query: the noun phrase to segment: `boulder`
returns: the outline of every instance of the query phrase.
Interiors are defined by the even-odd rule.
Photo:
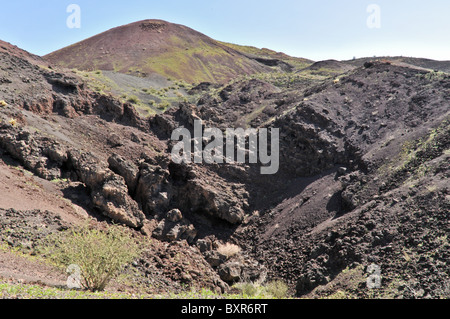
[[[137,186],[137,182],[139,174],[139,168],[131,162],[126,160],[117,154],[113,154],[113,155],[109,157],[108,161],[109,167],[112,171],[119,175],[123,177],[126,183],[131,194],[134,194]]]
[[[189,243],[192,243],[197,235],[197,232],[194,226],[190,221],[183,217],[181,211],[177,209],[173,209],[167,213],[166,218],[162,219],[154,230],[152,234],[154,238],[164,241],[172,242],[175,241],[185,240]]]
[[[135,199],[141,203],[143,211],[148,215],[157,215],[164,214],[170,206],[172,195],[171,185],[168,181],[170,173],[168,169],[164,168],[163,164],[157,165],[152,163],[142,162],[139,168],[139,178],[136,185],[135,194]]]
[[[219,267],[219,275],[222,280],[229,284],[236,282],[240,279],[241,275],[242,267],[241,263],[233,261],[232,262],[228,262],[223,264]]]
[[[97,189],[92,192],[92,196],[93,204],[102,211],[105,215],[118,222],[133,228],[141,228],[145,219],[145,216],[139,208],[138,204],[128,195],[127,187],[122,177],[115,175],[112,179],[108,180],[102,187]]]
[[[102,211],[107,216],[118,222],[134,228],[139,228],[143,226],[145,216],[135,201],[130,197],[125,180],[122,176],[117,175],[107,167],[107,165],[92,155],[85,153],[82,154],[77,151],[70,151],[69,156],[71,163],[81,182],[85,183],[91,190],[91,195],[94,205]]]

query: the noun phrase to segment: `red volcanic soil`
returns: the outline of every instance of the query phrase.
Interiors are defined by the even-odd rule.
[[[198,82],[205,81],[218,82],[225,81],[242,74],[249,74],[271,70],[270,68],[247,57],[243,54],[216,41],[203,34],[185,26],[166,22],[161,20],[145,20],[118,27],[105,32],[45,56],[44,58],[51,62],[65,67],[86,70],[112,70],[123,73],[131,73],[144,76],[153,73],[157,73],[190,82]]]
[[[36,64],[41,65],[47,64],[47,62],[42,58],[36,55],[34,55],[11,44],[7,42],[0,40],[0,53],[2,54],[6,54],[20,58],[28,61],[28,62]]]

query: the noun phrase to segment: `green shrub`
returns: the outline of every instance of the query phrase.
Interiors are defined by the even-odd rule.
[[[133,95],[128,97],[128,102],[135,104],[138,104],[139,102],[139,98],[136,96]]]
[[[165,110],[170,107],[170,103],[168,101],[164,101],[158,104],[158,109],[163,110]]]
[[[42,245],[42,249],[45,255],[58,265],[66,267],[70,265],[77,265],[80,270],[80,277],[81,285],[86,289],[94,292],[99,291],[103,291],[111,279],[115,277],[124,265],[133,261],[140,253],[139,247],[135,240],[131,237],[130,230],[120,226],[112,226],[105,230],[92,229],[89,225],[85,225],[62,232],[51,235],[45,239]]]
[[[277,299],[283,299],[287,298],[288,294],[288,288],[287,284],[282,281],[278,280],[274,281],[272,281],[268,283],[265,287],[266,290],[268,294]]]
[[[242,284],[242,286],[240,287],[242,295],[245,297],[253,297],[257,295],[258,293],[258,287],[254,284],[250,282],[245,282],[247,283]]]
[[[244,298],[263,298],[284,299],[289,298],[288,289],[289,291],[288,285],[280,280],[272,281],[265,284],[261,284],[253,282],[247,281],[237,283],[232,286],[236,289],[241,293],[239,294]]]

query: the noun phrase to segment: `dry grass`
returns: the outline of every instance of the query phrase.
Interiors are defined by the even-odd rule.
[[[16,126],[17,124],[17,120],[13,118],[12,117],[9,121],[9,124],[13,126]]]
[[[242,249],[238,246],[234,244],[228,243],[220,245],[219,246],[217,249],[218,252],[223,255],[227,257],[227,259],[228,259],[234,256],[240,252],[241,250]]]

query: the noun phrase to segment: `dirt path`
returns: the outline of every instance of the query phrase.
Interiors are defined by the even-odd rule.
[[[10,252],[0,251],[0,278],[19,283],[34,284],[41,284],[53,287],[64,287],[66,284],[66,276],[59,270],[40,261],[31,259],[31,257],[23,257]]]

